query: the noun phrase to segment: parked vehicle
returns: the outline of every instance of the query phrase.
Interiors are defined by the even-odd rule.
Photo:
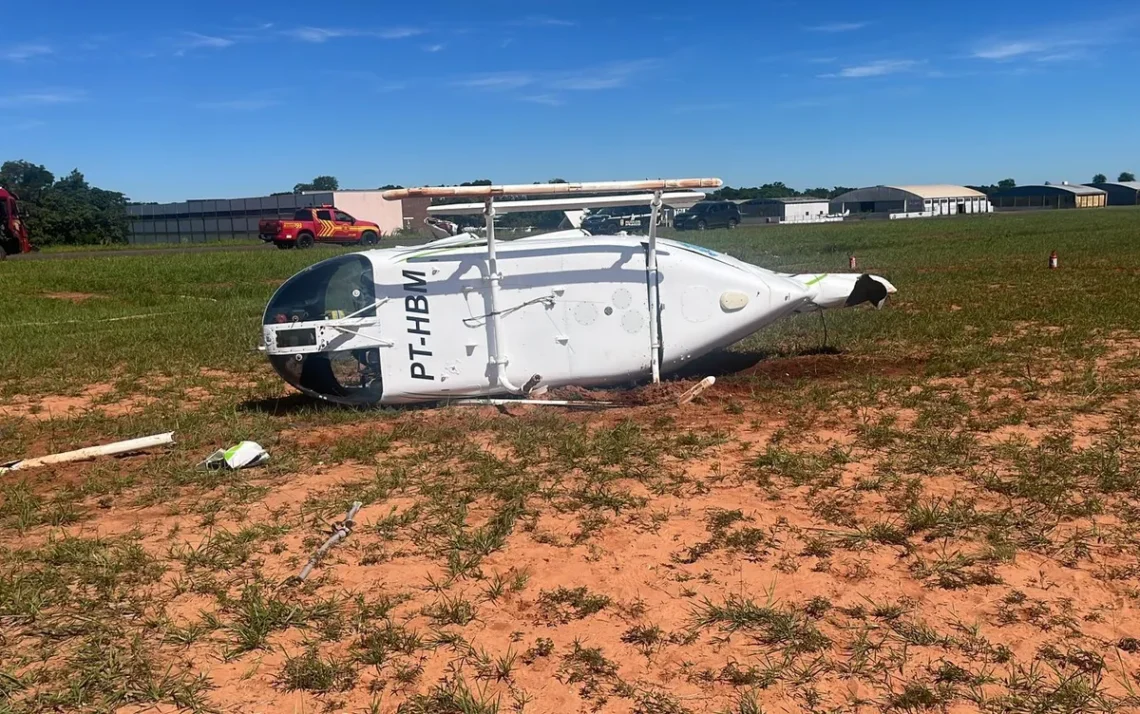
[[[737,205],[730,201],[702,201],[695,204],[688,210],[675,216],[674,221],[674,227],[678,230],[702,230],[718,228],[734,229],[741,223],[741,216]]]
[[[644,231],[648,230],[652,210],[646,206],[617,206],[600,208],[586,216],[582,222],[582,228],[596,235],[611,235],[624,231],[637,230]]]
[[[379,242],[380,232],[378,224],[356,219],[330,205],[323,205],[318,207],[298,209],[291,220],[283,219],[264,219],[259,222],[259,237],[266,242],[272,242],[280,249],[298,248],[304,249],[319,243],[372,246]]]
[[[21,217],[17,196],[0,187],[0,261],[8,255],[30,252],[34,249],[28,238],[26,227]]]

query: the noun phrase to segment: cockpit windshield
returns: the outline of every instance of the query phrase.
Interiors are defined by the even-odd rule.
[[[298,329],[276,331],[276,344],[266,346],[270,353],[269,359],[278,373],[290,384],[311,396],[347,404],[372,404],[380,401],[382,390],[379,349],[370,345],[364,348],[294,354],[273,354],[274,348],[283,349],[316,345],[316,332],[310,323],[317,322],[376,317],[375,286],[371,262],[361,254],[350,254],[323,261],[299,273],[280,287],[269,303],[262,322],[266,325],[286,325],[310,322],[309,328],[298,324]],[[370,329],[353,324],[351,334]]]

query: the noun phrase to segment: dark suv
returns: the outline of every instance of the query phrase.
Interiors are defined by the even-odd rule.
[[[623,230],[636,230],[647,231],[651,217],[650,208],[646,206],[626,206],[622,207],[608,207],[593,211],[583,219],[582,227],[594,235],[600,235],[615,234]]]
[[[675,216],[674,221],[674,227],[678,230],[703,230],[717,228],[723,228],[734,229],[741,223],[741,217],[737,204],[730,201],[703,201],[695,204],[688,210]]]

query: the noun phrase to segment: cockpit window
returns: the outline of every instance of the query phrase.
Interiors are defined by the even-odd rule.
[[[374,278],[370,261],[362,255],[350,254],[323,261],[301,272],[282,285],[271,300],[264,316],[264,324],[286,324],[376,316]],[[303,354],[270,355],[269,359],[278,373],[293,386],[312,396],[347,404],[376,404],[382,397],[382,385],[379,348],[366,348]],[[277,331],[277,347],[295,347],[316,344],[308,338],[308,329]]]
[[[352,254],[337,257],[317,264],[296,275],[279,288],[269,304],[264,316],[264,324],[280,324],[341,318],[357,312],[356,317],[375,317],[375,286],[371,263],[362,255]]]

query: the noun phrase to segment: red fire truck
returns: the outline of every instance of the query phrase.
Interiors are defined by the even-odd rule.
[[[328,243],[344,245],[374,245],[379,241],[380,231],[378,224],[356,219],[330,205],[322,205],[317,207],[298,209],[292,219],[266,219],[259,221],[259,237],[266,242],[272,242],[280,249],[296,248],[305,249],[317,243]]]
[[[34,248],[29,241],[26,228],[20,214],[17,195],[1,187],[0,188],[0,260],[4,259],[6,255],[31,252]]]

